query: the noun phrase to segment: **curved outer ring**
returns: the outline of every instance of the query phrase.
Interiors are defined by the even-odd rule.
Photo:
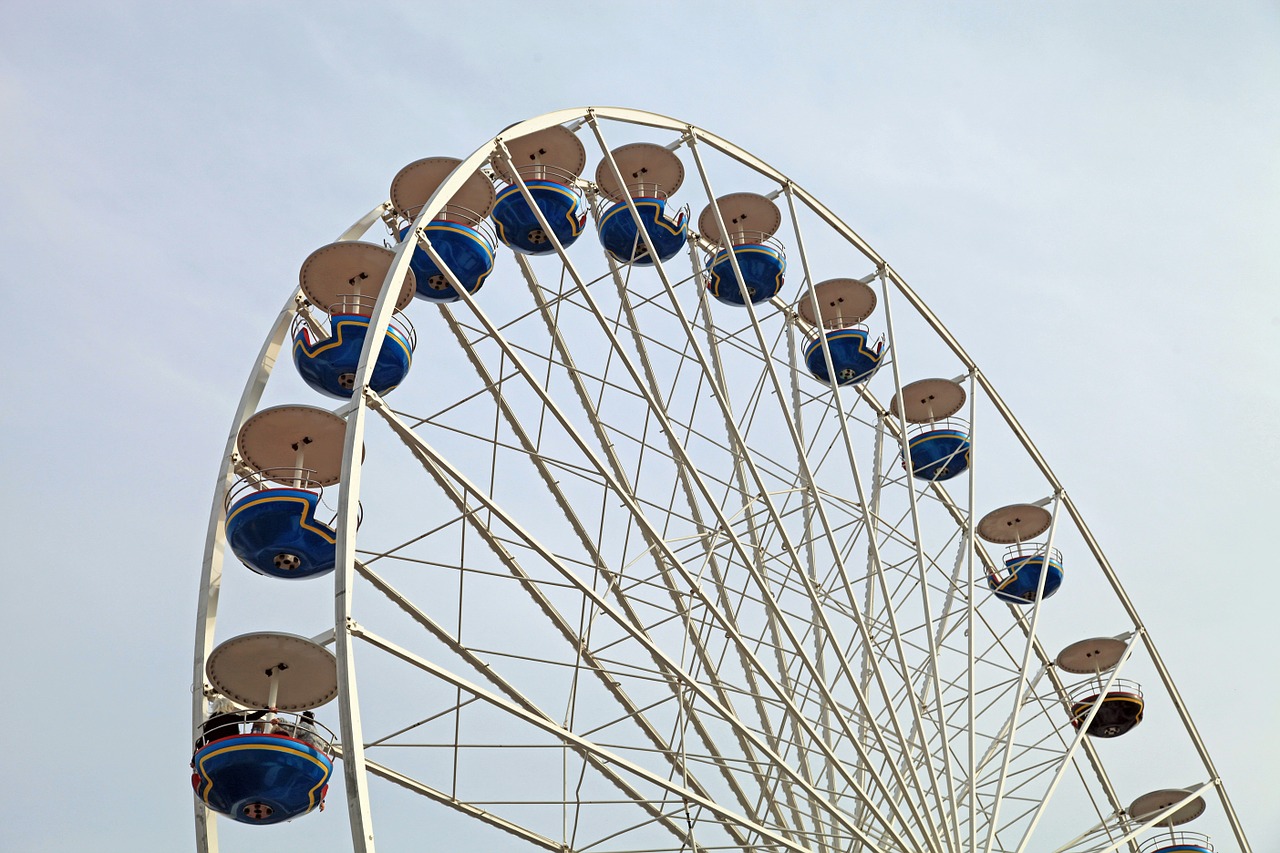
[[[1018,420],[973,359],[910,286],[860,235],[789,177],[732,143],[686,122],[647,111],[613,107],[581,107],[550,112],[509,126],[461,161],[425,203],[411,226],[415,233],[428,223],[506,139],[516,139],[558,124],[605,119],[673,131],[713,149],[778,183],[865,256],[913,307],[967,369],[1058,496],[1134,626],[1204,766],[1243,853],[1252,851],[1209,753],[1157,649],[1114,570],[1080,512]],[[362,853],[373,849],[371,828],[351,650],[351,604],[348,592],[354,579],[356,526],[361,466],[353,463],[355,446],[361,446],[369,404],[366,395],[356,394],[346,410],[348,421],[336,527],[338,531],[334,637],[338,669],[342,743],[355,745],[343,756],[354,848]],[[232,453],[239,428],[257,407],[291,320],[300,289],[295,289],[275,321],[247,382],[233,424],[213,498],[203,564],[193,665],[193,729],[204,720],[204,697],[194,684],[205,686],[204,665],[211,650],[224,549],[222,496],[233,480]],[[357,388],[368,388],[374,365],[371,354],[379,351],[395,304],[390,294],[397,293],[409,268],[411,240],[402,240],[381,287],[354,381]],[[195,804],[197,851],[217,851],[216,832],[202,804]],[[358,240],[391,206],[384,202],[341,234],[337,241]],[[1037,640],[1036,653],[1042,665],[1053,661]],[[1108,794],[1117,810],[1124,808],[1108,785]]]

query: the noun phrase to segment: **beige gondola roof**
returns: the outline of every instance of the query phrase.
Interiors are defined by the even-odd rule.
[[[323,310],[340,302],[342,298],[356,294],[376,298],[394,259],[394,252],[382,246],[364,242],[344,241],[323,246],[311,253],[304,262],[299,273],[300,284],[305,295],[312,304]],[[404,309],[412,300],[417,286],[413,270],[407,270],[396,303],[396,309]]]
[[[987,513],[979,522],[976,529],[978,536],[989,542],[997,544],[1011,544],[1029,541],[1048,530],[1052,520],[1052,514],[1043,507],[1030,504],[1015,504],[999,508]]]
[[[412,162],[401,169],[393,179],[390,190],[390,197],[393,207],[402,215],[415,215],[441,184],[462,161],[452,157],[429,157]],[[495,201],[495,192],[492,182],[482,173],[477,170],[450,199],[449,203],[472,212],[482,219],[490,213]]]
[[[954,415],[962,409],[967,397],[965,390],[961,385],[949,379],[931,378],[916,381],[908,384],[902,388],[902,395],[905,406],[905,419],[912,424],[928,423]],[[899,413],[896,393],[890,403],[890,410],[896,417]]]
[[[247,420],[240,430],[237,439],[237,451],[245,464],[257,471],[279,468],[295,468],[299,444],[305,445],[302,467],[312,470],[311,478],[321,485],[330,485],[339,481],[346,425],[344,419],[324,409],[300,405],[284,405],[260,411]],[[276,482],[289,482],[285,479]]]
[[[653,143],[633,143],[614,149],[611,153],[627,189],[625,194],[615,178],[607,158],[601,160],[596,169],[596,183],[601,193],[614,202],[622,202],[626,196],[641,196],[653,192],[650,188],[656,185],[662,192],[664,198],[674,194],[684,181],[684,166],[674,152]]]
[[[877,304],[876,292],[868,285],[858,280],[849,278],[834,278],[819,283],[813,287],[823,325],[836,321],[848,323],[859,323],[871,315]],[[804,320],[811,325],[821,325],[814,320],[812,300],[808,292],[803,292],[797,303],[797,311]]]
[[[504,140],[515,168],[534,164],[545,165],[579,177],[586,166],[586,153],[582,142],[573,132],[562,126],[558,125],[513,140]],[[515,177],[501,157],[495,156],[493,160],[494,169],[506,183],[515,183]]]
[[[761,195],[747,192],[740,192],[718,197],[716,203],[726,227],[731,233],[754,232],[769,236],[775,234],[781,223],[781,211],[771,200]],[[700,233],[706,239],[723,245],[712,204],[708,204],[701,213],[698,220]]]
[[[1161,789],[1140,796],[1129,806],[1129,814],[1134,820],[1145,822],[1160,812],[1185,798],[1191,792],[1186,789]],[[1203,797],[1197,796],[1164,819],[1158,822],[1157,826],[1171,827],[1187,823],[1201,815],[1207,809]]]
[[[1064,671],[1075,674],[1091,674],[1108,671],[1118,664],[1127,646],[1126,640],[1116,637],[1098,637],[1075,642],[1064,648],[1056,658],[1056,665]]]
[[[206,663],[206,674],[211,685],[220,693],[241,705],[252,708],[268,708],[270,701],[271,680],[268,671],[276,669],[277,692],[275,706],[278,710],[299,711],[320,707],[336,697],[338,690],[336,659],[328,650],[306,638],[288,633],[258,632],[233,637],[214,649]]]

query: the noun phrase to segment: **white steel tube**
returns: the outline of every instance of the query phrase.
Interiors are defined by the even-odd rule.
[[[695,139],[691,138],[689,144],[690,151],[694,158],[719,232],[722,236],[728,234],[711,185],[702,162]],[[831,536],[830,526],[822,506],[819,502],[816,506],[818,515],[833,551],[833,558],[837,563],[841,562],[839,553]],[[739,284],[745,287],[745,279],[742,275],[732,244],[725,247],[733,271]],[[942,835],[933,821],[932,812],[926,808],[922,811],[925,822],[929,824],[930,836]],[[744,303],[758,338],[760,332],[751,301],[748,297]],[[934,774],[932,759],[926,750],[926,764],[934,783],[929,786],[936,794],[938,788]],[[916,776],[914,762],[908,768],[915,780],[916,790],[922,793],[928,790]],[[802,463],[802,470],[808,488],[813,488],[813,478],[806,465]],[[899,738],[904,737],[901,726],[896,720],[896,716],[890,700],[891,717],[894,721]],[[775,391],[779,391],[780,385],[772,368],[772,363],[767,364],[775,385]],[[919,710],[912,695],[911,709],[919,718]],[[788,425],[793,442],[795,441],[794,425],[788,419]],[[908,800],[908,806],[915,812],[917,804],[914,800]],[[782,526],[775,512],[774,519],[781,532]],[[934,838],[926,837],[926,841],[932,847],[935,843]],[[765,342],[761,339],[760,344],[767,354]],[[845,675],[852,679],[852,675],[846,669]],[[794,555],[794,548],[789,546],[788,550]],[[763,483],[758,485],[763,492]],[[886,690],[886,701],[889,695]],[[904,677],[908,677],[904,669]],[[802,452],[801,459],[805,459]]]
[[[1018,726],[1018,718],[1025,694],[1026,674],[1035,642],[1039,616],[1044,603],[1044,590],[1049,572],[1049,560],[1052,550],[1061,502],[1055,499],[1048,536],[1044,550],[1045,555],[1039,576],[1030,627],[1027,634],[1027,640],[1007,738],[986,840],[983,853],[990,853],[997,829],[1001,802]],[[1018,605],[1010,604],[1011,608]]]
[[[210,690],[205,669],[214,641],[225,549],[225,497],[235,480],[236,444],[241,427],[256,410],[277,361],[300,295],[300,288],[295,287],[276,318],[254,362],[241,395],[226,444],[212,500],[202,564],[193,658],[193,695],[192,716],[193,732],[198,730],[206,718],[205,693]],[[218,853],[216,824],[209,810],[197,798],[195,806],[196,853]],[[356,240],[378,220],[387,205],[379,205],[339,235],[338,241]]]
[[[977,787],[975,778],[976,770],[976,687],[975,670],[976,662],[975,635],[976,585],[973,570],[973,558],[975,550],[975,506],[976,478],[973,473],[974,433],[976,429],[976,391],[974,378],[971,373],[969,385],[970,459],[971,474],[968,479],[968,510],[965,527],[966,577],[965,591],[966,599],[966,634],[967,686],[969,698],[967,705],[967,722],[968,836],[968,849],[977,852]]]
[[[1114,667],[1085,718],[1080,724],[1071,745],[1065,754],[1050,784],[1043,795],[1032,819],[1027,827],[1015,853],[1023,853],[1044,813],[1046,807],[1071,762],[1076,751],[1087,735],[1088,730],[1096,716],[1103,706],[1107,695],[1136,646],[1137,635],[1129,639],[1120,658]]]
[[[879,270],[883,297],[888,348],[894,353],[891,364],[900,423],[899,444],[907,475],[905,481],[918,565],[920,596],[924,617],[924,632],[932,668],[936,671],[938,663],[938,651],[936,631],[933,620],[927,575],[928,566],[923,549],[923,532],[915,485],[915,466],[910,454],[900,361],[901,351],[896,338],[892,310],[884,267]],[[951,828],[951,833],[947,837],[954,853],[958,853],[960,845],[958,834],[958,812],[955,795],[956,786],[941,691],[935,691],[935,713],[938,717],[947,786],[949,812],[939,803],[943,823]],[[926,755],[930,755],[927,739],[922,730],[922,748]],[[937,787],[937,780],[930,763],[931,779]],[[972,483],[973,473],[970,469],[969,478]]]
[[[756,744],[756,748],[796,784],[805,786],[803,779],[776,753],[758,739],[758,735],[746,727],[733,715],[723,708],[705,686],[690,676],[643,632],[638,630],[600,594],[569,568],[549,549],[527,531],[499,505],[472,483],[443,457],[398,420],[394,413],[384,412],[385,416],[405,442],[411,444],[423,464],[453,481],[527,544],[531,550],[550,565],[600,612],[629,633],[652,656],[661,662],[666,671],[681,679],[690,691],[717,713],[724,722],[738,730]],[[829,812],[852,833],[870,842],[863,831],[837,810]],[[897,843],[905,844],[882,814],[876,817],[894,836]],[[785,695],[779,695],[779,701],[787,705],[792,713],[798,713]],[[715,604],[703,598],[707,610],[715,614]],[[813,733],[809,733],[820,747],[823,742]],[[673,565],[679,566],[680,562],[668,553]],[[617,493],[621,500],[628,502],[628,495]],[[735,641],[745,644],[740,636],[735,636]],[[727,627],[725,632],[733,634],[732,628]],[[860,796],[866,796],[865,792],[858,791]]]
[[[707,364],[704,357],[701,353],[700,349],[693,338],[692,331],[683,315],[680,311],[678,302],[675,301],[675,295],[669,280],[667,279],[663,270],[659,267],[658,272],[669,295],[673,301],[673,308],[677,317],[681,322],[690,341],[691,346],[704,370],[711,381],[711,385],[713,393],[722,407],[727,409],[728,404],[715,378],[715,374]],[[784,546],[793,559],[800,560],[793,546],[789,541],[776,509],[772,507],[772,502],[768,500],[767,491],[757,472],[752,467],[752,473],[756,480],[757,486],[761,493],[764,505],[768,508],[784,542]],[[749,467],[751,466],[750,457],[745,454],[745,445],[740,434],[739,436],[731,419],[727,419],[727,425],[731,437],[738,447],[743,448],[744,458]],[[838,565],[841,565],[841,558],[831,538],[830,529],[827,523],[820,504],[818,504],[818,508],[819,516],[822,520],[827,533],[827,540],[832,543],[833,551],[833,558]],[[710,189],[704,170],[699,165],[705,190],[707,189],[709,197],[714,198],[714,194]],[[890,714],[899,733],[899,737],[901,737],[901,728],[896,719],[896,713],[890,704]],[[645,240],[647,248],[652,252],[654,251],[650,240],[646,232],[641,231],[640,236]],[[877,680],[881,687],[885,692],[886,700],[891,702],[890,695],[881,678],[878,674]],[[607,151],[607,144],[603,143],[603,138],[600,134],[598,127],[593,124],[593,128],[601,142],[602,148]],[[697,160],[698,158],[697,150],[692,138],[690,140],[690,148]],[[842,668],[843,674],[850,678],[847,660]],[[562,253],[562,259],[572,272],[572,264]],[[908,800],[907,804],[914,812],[916,807],[914,800]],[[800,659],[806,659],[807,657],[802,648],[796,646],[800,651]],[[926,810],[923,814],[931,823],[932,819],[931,814]],[[583,295],[590,303],[590,295],[583,288]],[[917,790],[924,791],[924,787],[917,782]],[[843,576],[843,568],[841,568],[842,575],[845,579],[846,588],[848,585],[847,576]],[[889,804],[892,809],[895,805],[894,800],[890,799]],[[633,216],[639,216],[634,210],[634,205],[631,204]],[[619,354],[625,361],[626,355],[619,350]],[[718,217],[719,215],[718,208],[712,208]],[[736,265],[736,259],[731,257],[731,263]],[[878,730],[875,731],[878,738],[882,736]],[[873,664],[875,664],[877,673],[878,673],[878,667],[873,658]],[[851,682],[856,690],[856,680]],[[776,374],[774,374],[774,379],[775,385],[777,385]],[[810,482],[810,478],[806,477],[806,482]],[[892,768],[896,771],[896,765],[892,765]],[[810,595],[815,594],[811,588]],[[616,163],[613,167],[616,173]],[[558,248],[558,241],[554,241]],[[825,692],[825,685],[821,687]],[[720,224],[723,232],[723,223]],[[802,579],[807,582],[807,577]],[[912,770],[914,776],[914,764]],[[919,818],[919,813],[916,814],[917,818]],[[936,835],[936,828],[934,832]],[[696,477],[696,471],[694,473]]]
[[[837,381],[829,345],[824,329],[819,322],[818,335],[828,372],[828,384],[835,403],[836,415],[858,495],[858,499],[869,525],[875,525],[874,516],[878,509],[869,505],[864,495],[862,481],[847,423],[843,415],[845,410],[841,397],[841,387]],[[868,539],[872,572],[884,589],[885,606],[903,670],[904,681],[910,684],[911,680],[905,654],[901,648],[901,636],[898,631],[896,612],[884,578],[878,545],[874,533],[874,527],[870,527]],[[821,318],[821,311],[813,284],[813,277],[808,265],[802,231],[800,227],[792,193],[793,186],[788,182],[784,187],[797,241],[797,246],[808,287],[807,295],[815,318]],[[940,818],[944,823],[955,823],[954,818],[949,819],[941,802],[936,775],[928,748],[923,717],[912,688],[908,692],[909,703],[914,716],[913,727],[921,733],[923,750],[930,775],[930,787],[933,791],[939,808]],[[943,741],[943,751],[949,783],[948,790],[952,803],[951,815],[955,815],[953,775],[950,768],[950,751],[944,724],[940,728]],[[879,425],[876,466],[873,470],[873,492],[877,488],[879,464],[884,421],[880,418]],[[946,835],[949,847],[954,851],[959,838],[954,842]],[[910,737],[904,739],[904,750],[909,751]],[[915,776],[915,765],[912,761],[907,769]],[[893,351],[893,340],[889,339],[887,350]],[[871,584],[869,578],[867,595],[871,595]],[[931,628],[926,629],[932,641],[933,633]],[[936,663],[936,648],[931,656]],[[899,725],[898,737],[904,737]],[[691,148],[697,158],[696,150],[691,142]],[[864,671],[867,659],[864,652]],[[922,590],[927,590],[927,585],[922,584]],[[924,562],[921,554],[922,573]],[[857,607],[856,603],[851,602],[851,607]]]

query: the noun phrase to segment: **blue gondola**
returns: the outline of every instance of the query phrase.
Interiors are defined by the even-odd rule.
[[[422,238],[429,239],[431,246],[467,293],[476,294],[493,269],[497,241],[486,221],[493,205],[495,195],[492,181],[484,174],[478,171],[471,174],[444,204],[423,227],[410,261],[415,280],[415,296],[434,302],[452,302],[461,298],[461,294],[423,247]],[[401,242],[407,237],[410,223],[416,220],[426,204],[461,163],[457,158],[435,156],[419,159],[402,168],[393,179],[390,191],[391,204],[400,222],[397,232]]]
[[[304,579],[326,574],[334,569],[336,534],[332,528],[315,518],[320,496],[304,488],[271,488],[250,492],[229,506],[225,535],[233,552],[242,563],[259,574],[288,579]]]
[[[1028,554],[1024,551],[1005,558],[1006,575],[1002,577],[995,573],[988,574],[988,584],[999,599],[1012,603],[1024,605],[1035,601],[1046,562],[1045,556],[1041,553]],[[1061,558],[1056,555],[1047,561],[1048,572],[1044,580],[1043,595],[1046,599],[1056,593],[1062,583],[1063,573]]]
[[[519,185],[513,184],[499,193],[491,215],[496,227],[498,239],[513,250],[528,255],[554,254],[555,248],[533,210],[522,194]],[[582,233],[586,219],[586,208],[581,194],[568,186],[548,180],[527,180],[525,183],[533,200],[562,246],[566,249],[575,242]]]
[[[476,293],[493,270],[496,246],[491,238],[479,224],[474,228],[459,222],[435,219],[422,228],[437,254],[450,269],[469,294]],[[457,290],[422,246],[417,245],[409,262],[416,279],[416,297],[435,302],[454,302],[461,298]],[[408,231],[407,227],[400,230],[400,240],[404,239]]]
[[[835,369],[838,385],[857,384],[866,381],[878,368],[883,351],[884,341],[879,339],[873,346],[869,341],[869,331],[861,328],[844,328],[825,332],[832,365]],[[816,338],[806,346],[805,357],[807,367],[820,381],[830,382],[821,338]]]
[[[609,208],[600,220],[599,238],[605,249],[616,262],[651,266],[654,262],[640,236],[635,221],[626,202],[620,202]],[[686,243],[688,231],[687,210],[681,209],[673,216],[668,214],[665,199],[637,197],[632,200],[661,262],[669,260],[677,254]]]
[[[786,261],[780,247],[763,243],[744,243],[733,247],[733,253],[746,284],[744,298],[742,286],[734,274],[733,265],[729,252],[722,249],[709,258],[706,265],[708,290],[716,299],[727,304],[740,306],[745,305],[748,298],[753,304],[768,300],[779,293],[783,285]]]
[[[971,445],[967,431],[953,428],[939,428],[921,432],[911,438],[909,448],[913,476],[919,479],[936,482],[949,480],[969,468]]]
[[[313,342],[311,331],[304,322],[295,323],[293,357],[301,377],[312,388],[331,397],[346,399],[351,397],[359,357],[369,328],[369,317],[363,314],[337,313],[330,317],[330,337]],[[414,346],[414,332],[402,317],[389,326],[376,363],[370,385],[380,395],[395,389],[405,378],[411,365]]]
[[[213,741],[197,751],[193,759],[193,785],[196,795],[210,809],[239,822],[251,824],[275,824],[301,816],[322,805],[333,769],[331,760],[321,750],[300,740],[282,735],[262,734],[242,734]]]

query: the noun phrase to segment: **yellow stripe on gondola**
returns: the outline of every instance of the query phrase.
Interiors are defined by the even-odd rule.
[[[784,282],[785,260],[778,251],[764,246],[756,247],[740,246],[733,249],[733,255],[740,255],[756,253],[762,254],[780,261],[781,267],[774,277],[774,284],[780,290]],[[729,259],[727,250],[721,250],[713,259],[709,273],[713,279],[712,285],[715,293],[719,295],[719,288],[722,280],[720,274],[715,270],[716,266]],[[732,268],[730,268],[730,277],[732,278]]]
[[[737,255],[757,253],[769,256],[785,263],[781,253],[774,249],[763,246],[751,246],[746,245],[733,248],[733,254]],[[728,254],[725,250],[721,250],[713,260],[713,266],[717,265],[728,258]]]
[[[315,793],[327,782],[332,770],[331,766],[319,760],[309,753],[293,748],[256,742],[251,744],[231,745],[216,750],[204,756],[199,763],[198,770],[203,778],[209,780],[202,794],[202,801],[208,806],[209,795],[213,786],[213,779],[205,769],[205,763],[211,758],[231,752],[262,749],[287,753],[305,758],[324,771],[324,777],[308,791],[308,812],[316,806]]]
[[[308,358],[313,358],[330,349],[341,345],[344,341],[344,327],[350,325],[366,328],[370,325],[368,320],[358,320],[346,319],[338,321],[337,327],[326,342],[312,350],[306,343],[302,334],[295,338],[294,350],[302,348],[304,356]],[[412,352],[407,343],[394,329],[388,328],[386,338],[395,342],[404,352],[411,365],[412,359]]]
[[[969,436],[961,431],[955,430],[937,430],[915,437],[909,444],[909,448],[914,448],[922,444],[936,439],[953,438],[961,438],[965,444],[969,442]],[[961,452],[958,447],[956,452]]]
[[[300,520],[300,525],[305,529],[315,532],[331,544],[336,544],[335,534],[327,528],[313,525],[308,522],[307,515],[311,509],[311,505],[303,498],[291,495],[273,495],[269,494],[259,498],[253,498],[237,507],[228,517],[227,524],[240,513],[249,507],[271,502],[296,502],[301,504],[306,508]]]
[[[674,236],[679,236],[683,229],[683,223],[677,223],[670,217],[664,216],[665,206],[658,202],[633,200],[638,211],[643,208],[652,208],[655,213],[653,223],[663,228]],[[629,214],[629,210],[625,203],[621,203],[605,215],[600,222],[600,227],[604,226],[612,217],[625,211]]]
[[[881,353],[868,348],[870,342],[868,333],[858,332],[850,332],[846,329],[838,332],[827,333],[827,339],[829,344],[835,341],[855,338],[859,340],[858,349],[859,353],[869,358],[878,359]],[[807,347],[805,355],[806,359],[814,352],[821,348],[821,339],[816,339]]]
[[[469,227],[442,220],[435,220],[427,225],[424,230],[428,232],[433,231],[446,231],[461,234],[474,241],[483,248],[491,263],[495,256],[488,243],[479,234]]]
[[[540,182],[526,182],[526,186],[532,196],[534,189],[549,190],[560,194],[571,200],[574,204],[564,213],[564,218],[571,226],[571,236],[577,236],[581,233],[582,224],[574,214],[577,210],[580,199],[576,193],[568,188],[550,181]],[[503,201],[506,197],[515,194],[520,194],[518,185],[511,185],[497,196],[495,203]],[[495,223],[498,227],[503,237],[503,241],[507,243],[501,222],[495,219]]]

